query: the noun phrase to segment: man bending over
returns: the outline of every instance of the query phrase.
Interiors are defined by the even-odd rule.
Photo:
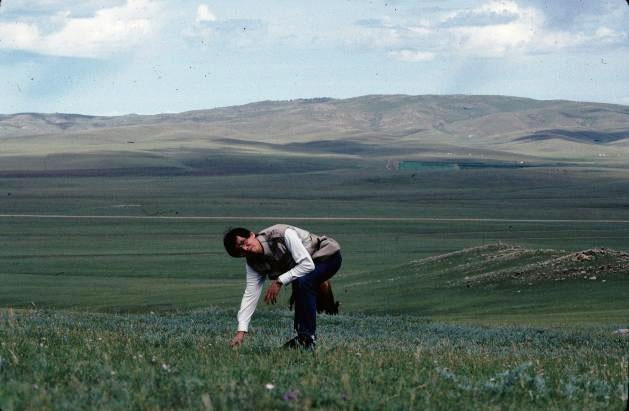
[[[233,228],[224,235],[224,246],[229,256],[246,258],[246,286],[238,315],[238,327],[236,335],[231,341],[230,346],[238,346],[243,343],[251,319],[262,291],[264,281],[268,278],[270,282],[265,294],[264,301],[268,304],[274,304],[283,286],[292,284],[295,308],[294,325],[297,335],[283,346],[294,348],[300,347],[312,350],[315,349],[316,331],[317,298],[323,289],[331,291],[327,282],[339,269],[342,261],[339,244],[330,237],[317,235],[297,227],[279,224],[264,229],[256,234],[245,228]]]

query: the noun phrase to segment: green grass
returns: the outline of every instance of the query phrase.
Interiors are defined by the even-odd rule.
[[[517,169],[431,170],[410,173],[385,171],[383,164],[335,161],[333,170],[327,162],[323,171],[212,176],[151,176],[0,178],[0,214],[53,214],[108,217],[104,218],[56,218],[0,217],[0,409],[383,409],[572,409],[620,409],[626,390],[628,340],[610,332],[627,326],[629,314],[628,270],[597,274],[597,281],[577,277],[569,281],[508,279],[511,274],[571,252],[600,246],[629,252],[629,180],[625,171],[573,167]],[[226,347],[235,327],[235,314],[244,286],[243,261],[226,257],[221,240],[225,228],[241,225],[257,230],[276,222],[288,222],[336,238],[343,245],[343,267],[333,280],[335,295],[341,302],[341,317],[320,316],[320,345],[315,355],[277,350],[290,335],[292,320],[287,310],[261,304],[254,317],[251,337],[240,351]],[[511,257],[500,256],[505,244],[526,248],[527,252]],[[387,217],[399,220],[322,220],[315,217]],[[491,281],[467,284],[465,278],[488,274]],[[290,390],[300,390],[293,400],[282,400]],[[287,306],[288,291],[281,292],[280,305]],[[406,220],[402,218],[441,218],[445,220]],[[600,260],[592,269],[611,262]],[[273,167],[288,167],[272,160]]]
[[[358,315],[320,316],[318,348],[315,354],[278,348],[289,336],[291,317],[282,311],[270,311],[258,315],[245,345],[236,351],[227,345],[233,331],[235,311],[207,310],[165,314],[115,315],[27,310],[16,312],[2,310],[0,321],[0,406],[5,411],[17,409],[252,409],[487,409],[622,409],[626,396],[628,363],[626,338],[613,334],[610,326],[569,330],[504,326],[491,328],[430,322],[406,315],[398,318]]]
[[[418,172],[386,171],[383,163],[346,160],[346,164],[316,172],[298,172],[267,174],[176,176],[56,177],[26,178],[0,178],[0,213],[56,213],[76,215],[201,216],[305,217],[362,217],[369,216],[394,217],[491,218],[541,219],[629,219],[629,177],[625,169],[598,169],[579,167],[544,167],[525,169],[430,170]],[[246,171],[248,162],[243,161],[242,169]]]
[[[0,302],[1,306],[63,308],[116,312],[231,307],[237,304],[243,287],[243,262],[228,258],[222,248],[221,234],[230,226],[241,225],[257,230],[276,222],[287,222],[335,237],[343,246],[344,266],[333,283],[344,312],[407,313],[450,320],[467,318],[485,321],[511,316],[532,322],[554,312],[559,323],[566,317],[571,322],[617,321],[628,312],[626,287],[587,283],[537,285],[532,287],[509,286],[508,290],[451,288],[431,266],[421,267],[421,277],[412,261],[482,245],[503,242],[533,249],[580,250],[596,247],[629,250],[629,223],[592,219],[628,219],[624,172],[572,168],[563,174],[540,169],[427,171],[410,174],[365,168],[365,162],[360,167],[294,174],[205,176],[26,178],[0,179],[0,188],[10,193],[0,201],[0,213],[30,213],[111,216],[105,219],[1,218],[0,247]],[[442,275],[477,275],[524,261],[481,261],[460,273],[451,270]],[[446,217],[441,221],[315,220],[319,217]],[[194,217],[250,215],[247,219],[206,219]],[[118,219],[115,215],[147,217],[141,220]],[[590,212],[584,220],[578,218],[586,209]],[[573,312],[598,313],[578,317]],[[486,219],[468,222],[461,217]],[[458,264],[455,255],[446,264]],[[517,221],[495,219],[514,216]],[[388,281],[401,276],[404,281]]]
[[[202,308],[207,306],[230,307],[238,304],[244,285],[243,261],[226,257],[221,238],[224,229],[235,221],[87,219],[70,220],[16,218],[5,221],[4,233],[0,238],[0,282],[0,301],[4,306],[66,308],[116,312]],[[425,258],[498,241],[517,241],[530,247],[546,247],[559,242],[553,238],[564,230],[572,233],[575,224],[457,222],[299,221],[294,223],[337,238],[343,246],[344,264],[332,283],[344,312],[363,312],[385,314],[412,313],[422,316],[448,319],[465,317],[489,320],[493,314],[502,318],[507,313],[518,315],[530,313],[529,319],[533,324],[538,315],[555,313],[558,322],[565,313],[573,321],[572,312],[593,310],[599,322],[616,321],[629,312],[626,275],[609,279],[606,283],[585,280],[528,284],[506,284],[503,288],[453,286],[467,276],[520,267],[561,252],[532,252],[512,260],[482,258],[472,253],[459,253],[446,258],[417,263]],[[562,238],[560,244],[568,249],[581,250],[603,242],[596,236],[600,230],[619,238],[627,234],[625,224],[580,224],[581,236]],[[254,229],[262,228],[271,222],[250,220],[242,223]],[[288,297],[285,291],[281,297],[283,305]],[[608,318],[607,309],[617,313]]]

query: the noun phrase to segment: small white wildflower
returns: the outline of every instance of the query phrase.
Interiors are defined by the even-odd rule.
[[[112,377],[113,376],[116,375],[116,372],[112,370],[110,373]]]
[[[266,389],[268,390],[272,390],[276,387],[271,383],[267,383],[265,386]]]
[[[162,364],[162,369],[166,370],[164,371],[170,372],[171,369],[169,365],[165,363]]]

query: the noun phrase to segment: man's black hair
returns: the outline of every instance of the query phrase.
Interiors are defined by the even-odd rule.
[[[241,257],[240,250],[236,246],[236,236],[246,238],[251,234],[251,231],[245,228],[237,227],[228,230],[224,235],[224,246],[228,254],[233,257]]]

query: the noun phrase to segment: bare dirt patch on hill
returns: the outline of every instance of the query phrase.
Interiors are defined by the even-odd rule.
[[[473,275],[466,275],[459,284],[467,286],[489,285],[503,282],[532,283],[547,281],[564,281],[580,279],[595,281],[606,281],[606,279],[620,274],[629,276],[629,253],[621,251],[603,248],[595,248],[574,252],[559,250],[532,250],[517,246],[499,245],[493,245],[474,250],[477,255],[476,263],[481,263],[483,259],[486,264],[498,268]]]

